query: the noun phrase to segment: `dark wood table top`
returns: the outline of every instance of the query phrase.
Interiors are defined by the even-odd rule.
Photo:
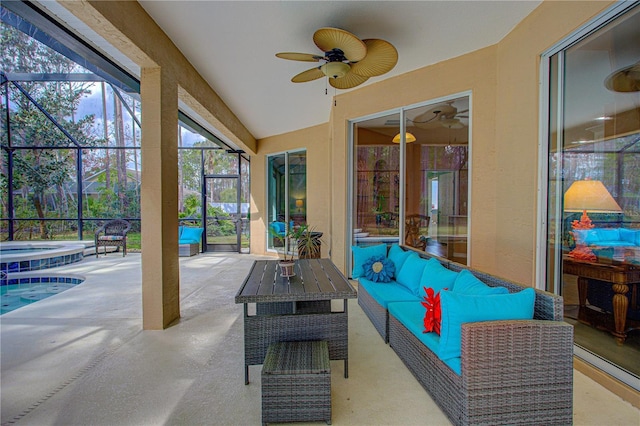
[[[610,259],[599,259],[594,262],[572,258],[567,255],[563,255],[563,272],[568,274],[615,283],[627,284],[640,282],[640,264],[623,262]]]
[[[355,290],[344,276],[329,259],[298,259],[294,268],[296,275],[288,278],[281,277],[277,260],[256,260],[235,298],[235,303],[288,302],[356,298],[357,294]]]

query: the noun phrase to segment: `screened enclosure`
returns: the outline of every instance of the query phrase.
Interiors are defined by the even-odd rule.
[[[125,219],[133,224],[127,238],[132,249],[140,248],[140,190],[142,165],[139,82],[121,71],[119,79],[92,64],[105,58],[87,60],[68,48],[56,40],[56,34],[43,33],[40,28],[2,5],[0,30],[3,42],[0,58],[0,146],[2,152],[0,163],[0,240],[92,240],[94,232],[103,222],[114,218]],[[204,228],[201,250],[241,251],[248,248],[249,158],[241,151],[232,149],[190,117],[179,112],[179,170],[178,211],[180,224]]]

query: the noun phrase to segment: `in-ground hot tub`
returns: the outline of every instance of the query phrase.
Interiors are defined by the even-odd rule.
[[[5,242],[0,244],[0,271],[4,273],[24,272],[51,268],[77,262],[83,259],[83,253],[86,245],[79,243],[29,242]]]

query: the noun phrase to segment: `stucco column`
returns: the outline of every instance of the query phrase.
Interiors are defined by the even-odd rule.
[[[142,238],[142,285],[143,329],[158,330],[166,328],[170,323],[180,317],[179,294],[178,223],[177,191],[178,187],[177,137],[178,131],[178,87],[176,81],[159,67],[142,69],[141,76],[142,141],[141,146],[142,163],[141,208]]]

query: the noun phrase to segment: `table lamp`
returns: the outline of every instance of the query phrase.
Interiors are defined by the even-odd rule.
[[[303,205],[303,200],[301,199],[296,199],[295,202],[295,204],[298,210],[298,212],[301,212],[301,209]]]
[[[564,210],[567,212],[582,212],[581,219],[572,221],[572,230],[583,230],[595,228],[588,216],[587,212],[598,213],[620,213],[622,210],[601,181],[586,179],[582,180],[574,181],[564,194]],[[582,238],[577,238],[573,233],[576,244],[576,248],[569,253],[569,256],[579,259],[592,261],[596,261],[596,256],[587,246]]]

